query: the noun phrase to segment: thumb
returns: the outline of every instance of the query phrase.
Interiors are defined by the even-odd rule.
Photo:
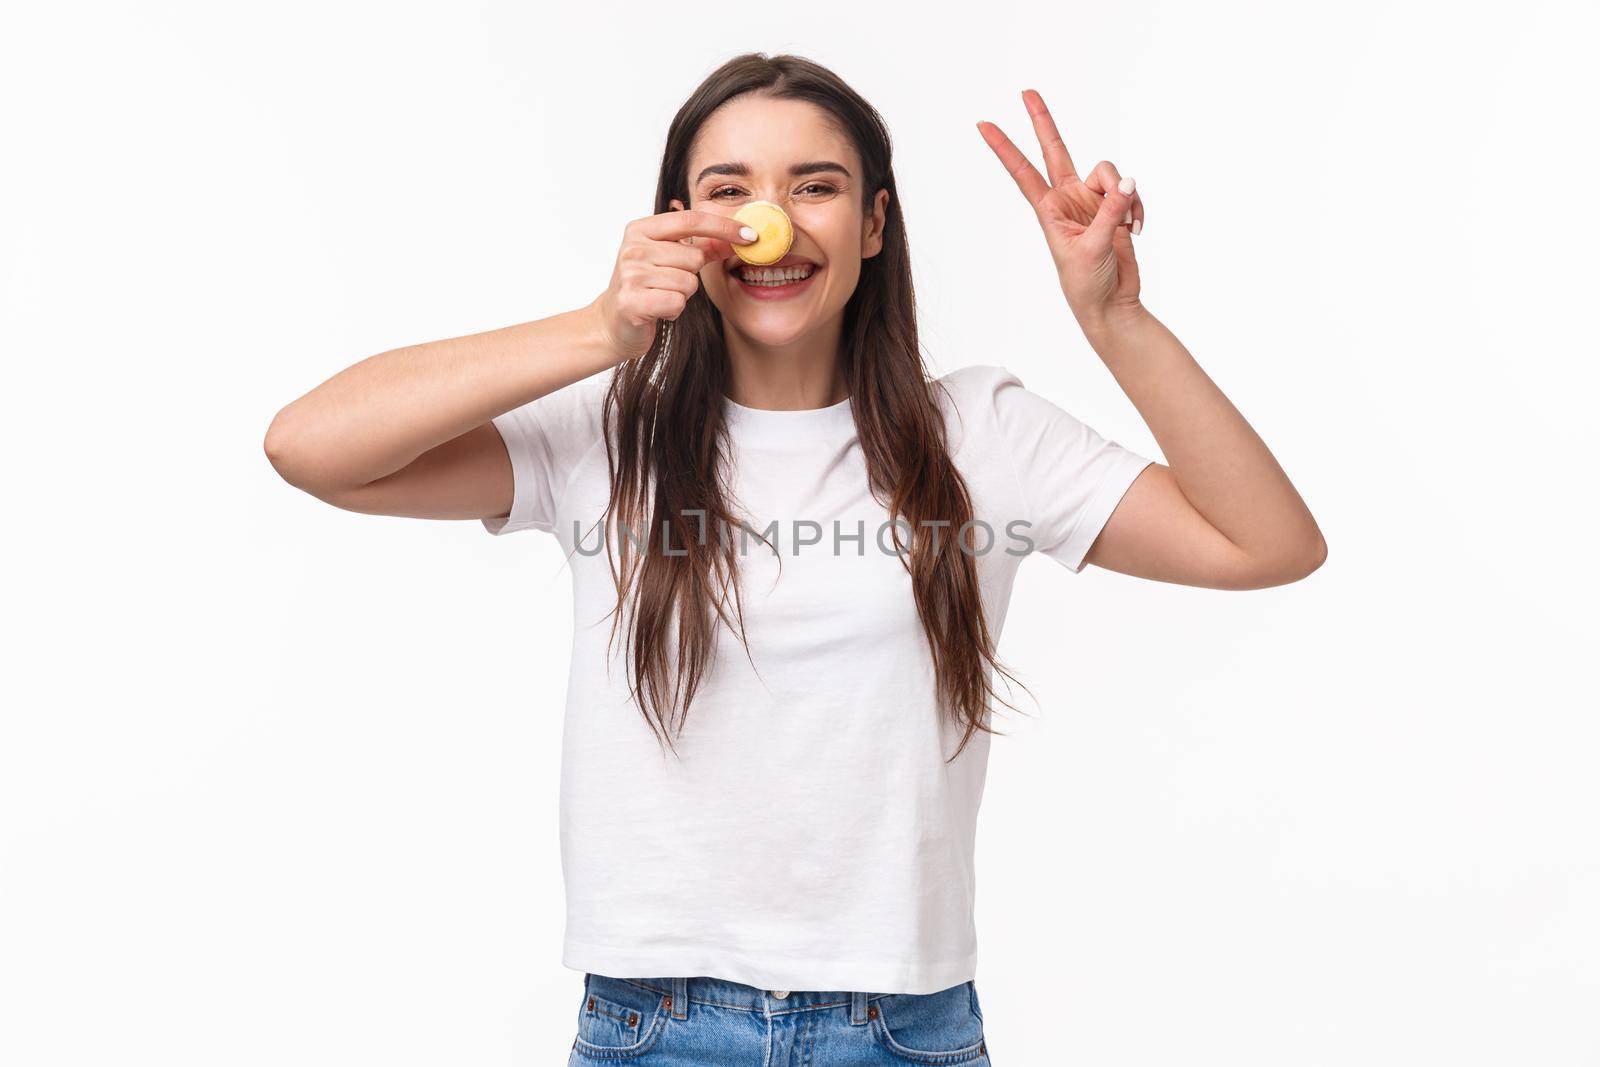
[[[1097,212],[1086,232],[1093,248],[1109,248],[1115,228],[1122,222],[1132,205],[1136,181],[1131,175],[1122,177],[1118,185],[1105,194]]]

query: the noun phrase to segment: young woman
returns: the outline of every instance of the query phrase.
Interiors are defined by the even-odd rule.
[[[586,307],[504,329],[389,351],[352,366],[281,410],[266,435],[266,453],[287,481],[338,507],[369,513],[483,521],[492,534],[536,528],[556,536],[571,559],[577,617],[563,739],[561,838],[567,901],[563,964],[585,973],[571,1062],[638,1060],[654,1064],[987,1064],[975,975],[973,835],[986,766],[997,642],[1019,560],[1037,550],[1077,572],[1087,564],[1155,580],[1237,590],[1291,583],[1318,568],[1326,551],[1316,523],[1267,448],[1171,333],[1141,304],[1133,243],[1146,217],[1132,180],[1104,161],[1080,177],[1039,95],[1022,94],[1048,163],[1043,177],[995,125],[978,128],[1037,215],[1075,319],[1169,458],[1164,466],[1106,439],[998,366],[977,364],[931,380],[920,357],[906,232],[882,118],[833,73],[801,58],[750,54],[729,61],[695,90],[670,127],[652,215],[628,223],[608,287]],[[778,203],[794,222],[793,246],[776,271],[746,268],[734,249],[755,237],[731,216],[754,199]]]

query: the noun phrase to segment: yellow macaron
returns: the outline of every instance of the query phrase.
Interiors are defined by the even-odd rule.
[[[792,247],[794,232],[790,219],[781,207],[774,203],[765,200],[751,202],[739,208],[734,214],[734,218],[755,230],[759,238],[752,244],[733,244],[736,254],[747,263],[754,265],[769,265],[781,260]]]

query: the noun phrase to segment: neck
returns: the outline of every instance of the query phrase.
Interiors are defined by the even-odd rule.
[[[756,341],[730,326],[725,327],[725,345],[730,367],[729,398],[749,408],[779,410],[809,410],[830,407],[849,396],[838,356],[842,331],[842,317],[837,317],[829,324],[784,344],[774,345]]]

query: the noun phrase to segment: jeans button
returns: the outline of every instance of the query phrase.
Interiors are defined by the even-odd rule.
[[[774,991],[769,991],[774,998],[782,1000],[789,996],[789,991],[780,991],[772,990]]]

